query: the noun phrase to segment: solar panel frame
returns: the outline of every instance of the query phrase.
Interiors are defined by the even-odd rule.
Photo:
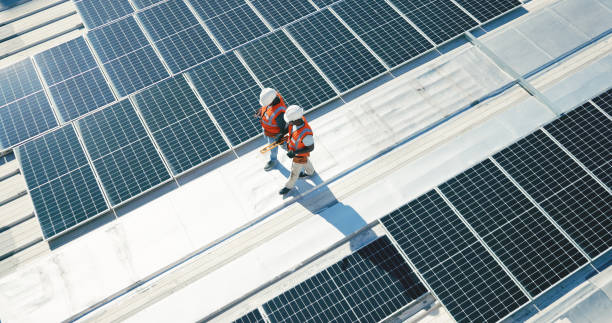
[[[93,29],[133,13],[133,9],[128,0],[74,0],[77,9],[87,29]]]
[[[55,127],[58,125],[55,115],[46,95],[42,90],[35,93],[8,104],[0,108],[0,149],[7,149],[35,136]]]
[[[32,94],[43,90],[42,83],[37,74],[32,60],[28,58],[16,63],[0,69],[0,107],[1,107]]]
[[[251,2],[269,24],[275,29],[279,28],[286,25],[307,15],[315,12],[316,8],[310,4],[307,0],[251,0]]]

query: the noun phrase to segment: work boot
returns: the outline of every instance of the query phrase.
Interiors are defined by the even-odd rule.
[[[309,175],[302,171],[299,175],[299,178],[306,179],[307,179],[313,176],[314,174],[314,173],[310,175]]]
[[[276,164],[276,160],[269,160],[265,166],[264,169],[265,171],[269,171],[273,169],[274,168]]]
[[[280,195],[284,195],[288,193],[290,190],[291,192],[291,189],[286,187],[283,187],[279,192]]]

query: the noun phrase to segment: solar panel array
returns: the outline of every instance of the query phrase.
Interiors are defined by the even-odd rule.
[[[236,320],[232,322],[235,323],[263,323],[267,322],[265,320],[259,311],[260,310],[255,310],[250,312]]]
[[[606,112],[608,116],[612,116],[612,89],[609,89],[609,90],[601,94],[593,99],[593,102],[599,107]]]
[[[133,13],[133,9],[128,0],[73,0],[79,12],[86,27],[92,29]]]

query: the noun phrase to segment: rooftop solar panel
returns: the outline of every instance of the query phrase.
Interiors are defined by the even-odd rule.
[[[74,0],[75,4],[82,18],[85,25],[88,29],[92,29],[110,22],[117,19],[131,14],[133,10],[128,0]]]
[[[338,89],[340,92],[344,92],[361,84],[386,71],[385,67],[373,56],[329,10],[324,10],[289,26],[288,30],[300,45]]]
[[[519,190],[490,160],[486,160],[441,185],[440,189],[461,214],[519,281],[534,297],[565,277],[588,261]]]
[[[612,89],[609,89],[609,90],[601,94],[593,99],[593,102],[608,114],[608,116],[612,116]]]
[[[248,44],[239,49],[247,64],[264,86],[274,88],[283,95],[288,105],[297,104],[307,110],[327,101],[336,96],[335,92],[286,35],[280,30]]]
[[[0,69],[0,107],[31,94],[42,90],[42,84],[37,75],[33,64],[30,59],[25,59],[7,67]]]
[[[322,8],[328,5],[330,5],[334,3],[340,1],[338,0],[313,0],[314,3],[320,8]]]
[[[6,149],[54,127],[58,125],[50,105],[43,91],[38,91],[36,93],[20,99],[0,108],[0,149]]]
[[[612,246],[612,219],[608,214],[612,206],[612,196],[550,139],[543,132],[539,130],[493,156],[499,163],[543,208],[585,251],[589,256],[594,258]]]
[[[232,322],[235,323],[266,323],[266,322],[262,316],[258,309],[255,310],[250,312],[238,319]]]
[[[81,132],[87,149],[93,161],[94,166],[100,177],[102,184],[110,199],[112,205],[116,205],[142,193],[170,178],[170,176],[154,146],[147,134],[134,109],[128,100],[124,100],[82,119],[77,122]]]
[[[442,302],[457,321],[497,321],[526,303],[528,299],[502,268],[443,200],[436,191],[431,191],[383,217],[382,222],[420,272]]]
[[[140,9],[144,9],[145,8],[161,2],[166,0],[132,0],[132,2],[136,8]]]
[[[148,42],[144,34],[133,17],[129,17],[100,28],[90,31],[87,35],[100,59],[109,75],[110,79],[120,96],[125,96],[169,76],[163,65]]]
[[[50,93],[63,121],[68,121],[111,102],[115,99],[83,37],[80,37],[38,54],[34,58],[49,89]]]
[[[187,73],[193,82],[195,87],[211,113],[229,139],[232,145],[236,146],[254,137],[262,132],[260,123],[254,115],[259,107],[258,102],[260,87],[235,55],[229,54],[214,59],[195,68]]]
[[[17,148],[18,155],[42,231],[45,238],[49,238],[70,228],[106,210],[107,206],[90,166],[78,141],[75,131],[70,124]]]
[[[202,0],[190,0],[196,11],[215,37],[226,50],[233,48],[262,35],[269,31],[263,22],[245,1],[237,1],[233,0],[227,1],[218,1],[214,2]]]
[[[521,2],[518,0],[456,0],[458,3],[481,22],[486,22],[508,11],[521,6]]]
[[[146,90],[135,95],[134,99],[146,122],[162,152],[168,161],[174,174],[178,174],[191,168],[229,149],[227,144],[189,86],[184,77],[180,74],[179,76],[163,81]]]
[[[405,0],[391,0],[400,10],[431,39],[437,44],[439,44],[451,39],[478,25],[478,23],[471,18],[451,1],[443,0],[423,0],[419,1]]]
[[[221,53],[212,40],[186,5],[182,0],[171,0],[156,6],[148,9],[137,14],[146,29],[173,73],[177,73],[214,56]]]
[[[316,11],[316,8],[310,4],[307,0],[252,0],[251,2],[273,28],[278,28]]]
[[[383,0],[374,0],[365,2],[358,0],[345,0],[333,6],[333,10],[358,34],[369,47],[391,67],[395,67],[434,47],[413,27],[390,6]]]

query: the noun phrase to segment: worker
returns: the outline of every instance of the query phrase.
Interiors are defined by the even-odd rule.
[[[287,108],[284,119],[288,125],[287,134],[288,132],[288,139],[286,143],[287,156],[293,159],[290,176],[286,184],[278,193],[282,195],[287,194],[295,185],[298,178],[306,178],[312,176],[315,171],[313,166],[309,158],[310,152],[314,151],[314,142],[313,133],[311,128],[303,115],[304,112],[302,108],[296,105],[292,105]]]
[[[284,117],[286,105],[281,95],[275,90],[271,88],[264,88],[260,94],[260,101],[261,107],[258,112],[265,138],[267,139],[268,144],[281,140],[286,130],[286,124]],[[270,152],[270,158],[264,168],[265,171],[269,171],[274,168],[277,162],[278,147],[274,147]]]

